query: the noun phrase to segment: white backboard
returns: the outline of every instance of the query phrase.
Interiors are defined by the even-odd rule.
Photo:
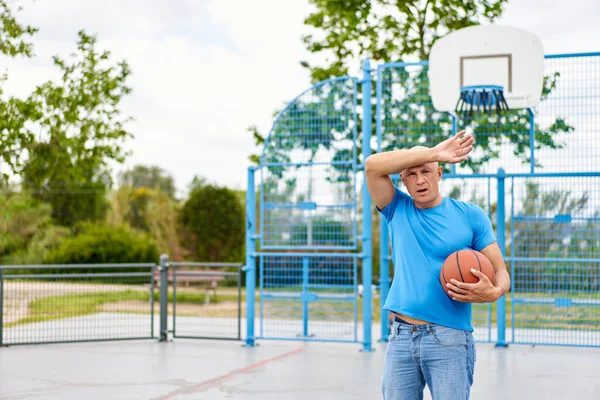
[[[458,30],[436,41],[431,50],[429,60],[429,71],[430,91],[434,108],[440,111],[453,112],[460,95],[461,86],[482,85],[499,85],[504,87],[504,96],[509,107],[513,109],[533,107],[539,103],[543,87],[544,53],[540,39],[534,34],[517,28],[497,25],[479,25]]]

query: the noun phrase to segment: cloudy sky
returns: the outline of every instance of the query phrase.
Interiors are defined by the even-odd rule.
[[[306,0],[15,0],[25,8],[18,16],[21,21],[41,28],[34,40],[36,59],[26,60],[0,58],[0,70],[8,69],[9,80],[5,87],[7,93],[24,96],[37,84],[58,77],[50,59],[54,54],[66,57],[74,50],[78,29],[98,34],[101,47],[111,51],[116,59],[126,59],[134,72],[129,83],[134,92],[123,102],[123,111],[137,120],[128,127],[136,137],[127,143],[133,154],[119,170],[138,164],[158,165],[172,174],[182,191],[196,174],[218,184],[245,190],[248,155],[258,152],[246,127],[255,124],[264,133],[269,131],[273,112],[309,86],[308,72],[298,64],[300,60],[314,60],[303,47],[301,36],[308,32],[302,21],[312,9]],[[542,39],[546,53],[600,51],[600,3],[596,0],[514,0],[509,2],[500,24],[516,26],[533,32]]]

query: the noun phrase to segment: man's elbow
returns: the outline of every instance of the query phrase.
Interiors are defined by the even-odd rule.
[[[373,175],[376,171],[376,166],[377,162],[375,156],[377,155],[375,154],[368,156],[365,161],[364,170],[365,168],[365,174],[369,175]]]

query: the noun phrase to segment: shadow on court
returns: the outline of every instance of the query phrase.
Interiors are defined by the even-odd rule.
[[[381,399],[380,382],[386,344],[378,343],[372,353],[360,352],[359,345],[264,341],[256,348],[245,348],[238,342],[204,341],[178,339],[174,342],[158,343],[154,341],[15,346],[0,349],[0,400],[37,399],[83,400],[100,399],[257,399],[263,400],[292,399],[326,400],[333,399]],[[488,344],[477,344],[477,362],[471,399],[503,400],[522,399],[530,400],[565,399],[600,399],[600,349],[513,345],[508,348],[496,348]],[[426,390],[425,399],[431,398]]]

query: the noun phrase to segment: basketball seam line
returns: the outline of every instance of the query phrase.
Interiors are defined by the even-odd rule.
[[[445,277],[444,270],[444,264],[446,263],[443,263],[441,273],[442,271],[442,276],[444,280],[444,282],[447,284],[448,283]]]
[[[456,254],[457,268],[459,272],[462,281],[464,284],[464,277],[463,277],[459,262],[459,251],[457,251]]]

